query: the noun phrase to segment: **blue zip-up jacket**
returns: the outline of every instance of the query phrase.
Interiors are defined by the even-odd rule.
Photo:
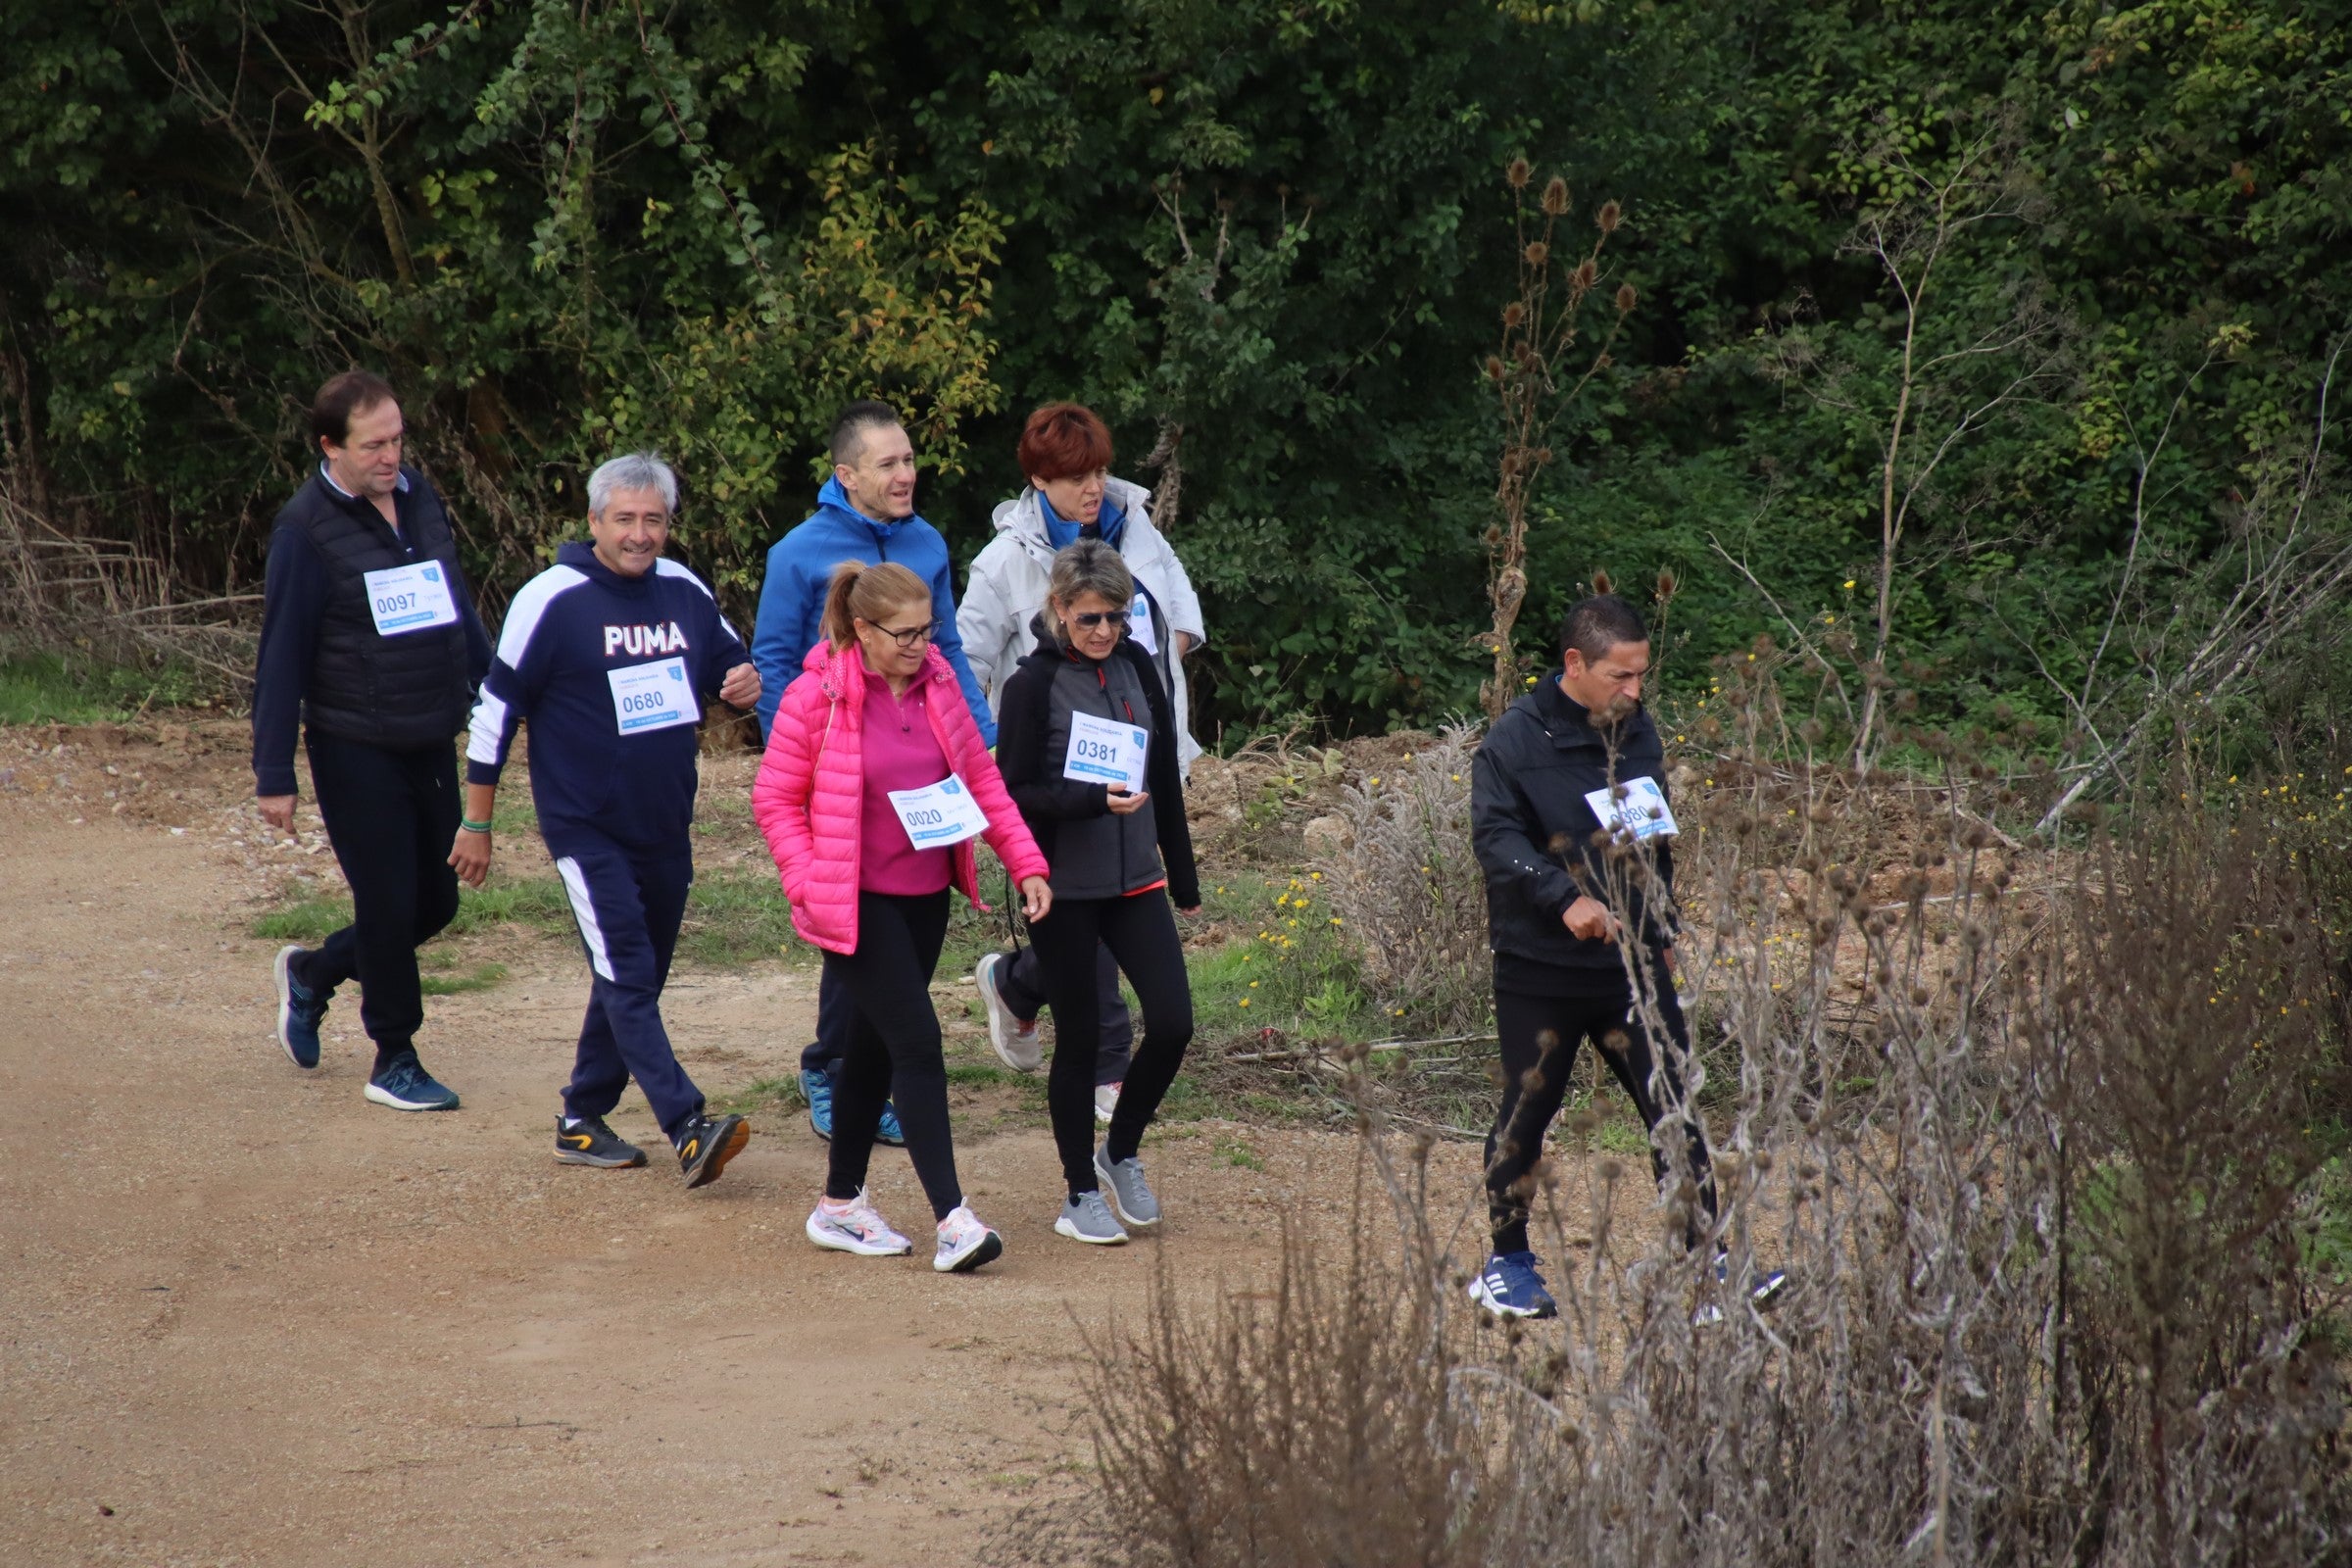
[[[689,722],[628,735],[621,733],[610,672],[673,658],[684,660],[689,688],[706,701],[714,698],[727,672],[750,657],[705,584],[686,567],[663,558],[643,577],[624,577],[600,563],[586,542],[562,545],[556,564],[525,583],[509,607],[490,672],[472,715],[467,750],[467,781],[496,785],[521,720],[530,720],[530,770],[542,837],[560,853],[568,827],[577,824],[628,845],[673,845],[684,854],[698,787],[699,727]]]
[[[801,674],[805,658],[818,641],[825,590],[833,567],[845,560],[903,564],[930,585],[937,646],[953,669],[986,745],[995,746],[998,732],[983,690],[971,670],[956,627],[952,566],[946,542],[936,528],[918,515],[881,523],[856,511],[835,477],[819,489],[816,513],[785,534],[768,552],[751,653],[762,682],[758,713],[762,736],[766,736],[785,688]]]

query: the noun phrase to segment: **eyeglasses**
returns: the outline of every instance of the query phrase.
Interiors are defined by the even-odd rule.
[[[937,621],[928,621],[918,626],[902,629],[893,628],[870,622],[861,622],[892,638],[900,649],[905,650],[932,640],[937,629]]]
[[[1090,630],[1096,629],[1107,622],[1119,628],[1127,627],[1131,619],[1131,612],[1127,610],[1116,610],[1104,612],[1079,612],[1070,617],[1081,627]]]

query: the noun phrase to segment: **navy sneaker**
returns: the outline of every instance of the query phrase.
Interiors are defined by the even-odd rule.
[[[1787,1286],[1788,1277],[1784,1271],[1759,1268],[1752,1277],[1747,1292],[1750,1302],[1761,1309],[1777,1304],[1777,1299]],[[1728,1288],[1731,1282],[1731,1262],[1728,1250],[1719,1250],[1715,1260],[1715,1272],[1718,1283]]]
[[[401,1054],[372,1076],[363,1092],[368,1102],[406,1111],[455,1110],[460,1104],[460,1097],[431,1077],[422,1067],[415,1052],[409,1051]]]
[[[1536,1266],[1537,1262],[1534,1252],[1525,1250],[1493,1255],[1467,1290],[1472,1299],[1494,1317],[1546,1319],[1556,1316],[1557,1307]]]
[[[278,996],[277,1038],[296,1066],[307,1069],[316,1068],[320,1056],[319,1026],[329,1007],[326,1000],[316,995],[292,975],[291,963],[307,952],[298,945],[290,945],[280,950],[274,961],[274,977]]]
[[[809,1124],[814,1135],[829,1142],[832,1135],[832,1094],[829,1076],[825,1071],[803,1068],[800,1074],[800,1085],[808,1107]]]

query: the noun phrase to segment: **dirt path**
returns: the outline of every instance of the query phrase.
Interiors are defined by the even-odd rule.
[[[1050,1234],[1058,1189],[1050,1139],[1032,1131],[969,1142],[958,1152],[973,1204],[1006,1235],[1006,1257],[976,1277],[937,1277],[927,1259],[868,1261],[814,1251],[799,1232],[822,1177],[822,1145],[769,1116],[722,1182],[689,1196],[664,1166],[608,1174],[553,1164],[550,1120],[586,992],[585,971],[543,949],[504,986],[429,1002],[424,1058],[466,1097],[454,1115],[401,1115],[366,1104],[356,1006],[337,1004],[321,1068],[295,1070],[270,1036],[270,945],[247,936],[249,866],[220,838],[19,793],[0,798],[0,1076],[7,1157],[0,1161],[0,1563],[955,1563],[972,1560],[988,1525],[1088,1460],[1074,1405],[1078,1323],[1134,1314],[1162,1246],[1188,1280],[1247,1274],[1267,1260],[1273,1209],[1348,1159],[1340,1139],[1261,1134],[1262,1171],[1213,1158],[1209,1136],[1169,1136],[1150,1152],[1171,1217],[1163,1239],[1115,1250],[1081,1250]],[[767,964],[744,973],[685,973],[673,986],[671,1024],[710,1093],[790,1072],[813,1008],[809,974]],[[877,1200],[911,1233],[925,1210],[903,1155],[877,1161]],[[614,1121],[623,1135],[660,1141],[634,1092]]]

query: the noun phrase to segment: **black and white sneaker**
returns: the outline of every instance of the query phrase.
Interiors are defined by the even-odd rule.
[[[673,1141],[687,1188],[699,1188],[715,1180],[728,1162],[747,1145],[750,1134],[747,1117],[736,1113],[713,1117],[698,1112],[682,1126]]]
[[[647,1162],[643,1151],[619,1138],[601,1117],[573,1118],[558,1116],[555,1145],[556,1158],[560,1162],[605,1168],[642,1167]]]

